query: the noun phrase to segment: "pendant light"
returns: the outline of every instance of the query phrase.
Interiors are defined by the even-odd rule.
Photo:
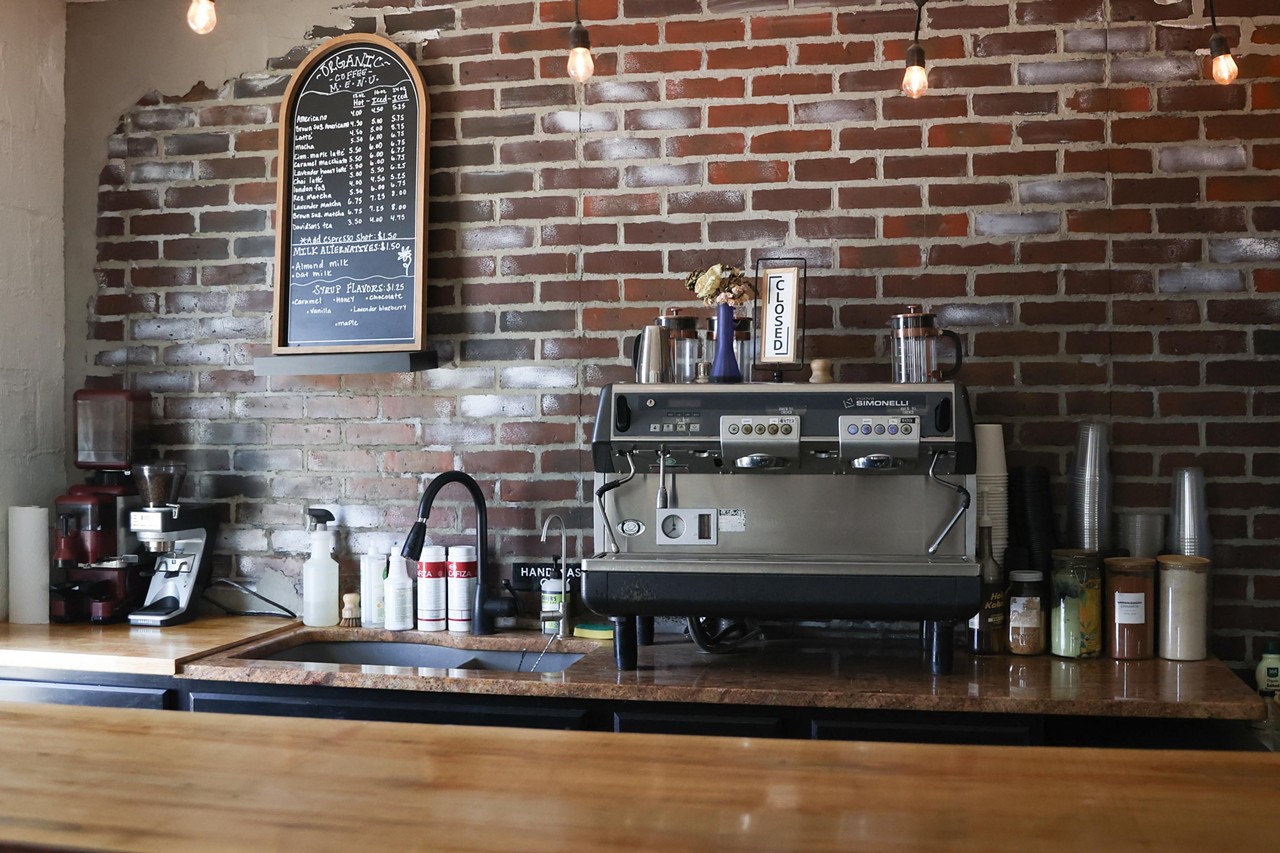
[[[917,8],[917,15],[913,40],[906,52],[906,65],[902,87],[903,93],[914,99],[923,96],[928,90],[927,72],[925,66],[925,53],[919,42],[919,33],[923,8],[927,0],[916,0]]]
[[[1210,39],[1209,46],[1211,58],[1211,70],[1213,78],[1217,83],[1224,85],[1232,83],[1238,77],[1238,67],[1231,53],[1225,37],[1218,29],[1213,0],[1209,0],[1208,6],[1210,14],[1213,33]]]
[[[575,16],[575,22],[569,33],[569,42],[570,50],[567,65],[567,70],[570,77],[578,83],[584,83],[594,74],[594,63],[590,48],[590,43],[588,31],[580,20],[579,5],[579,0],[575,0],[574,6]]]
[[[192,0],[187,12],[187,23],[193,31],[203,36],[213,31],[217,23],[217,14],[214,0]]]

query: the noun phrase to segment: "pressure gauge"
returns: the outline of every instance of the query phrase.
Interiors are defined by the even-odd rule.
[[[680,515],[674,514],[670,514],[662,518],[660,528],[664,536],[670,539],[677,539],[684,535],[686,527],[684,519]]]

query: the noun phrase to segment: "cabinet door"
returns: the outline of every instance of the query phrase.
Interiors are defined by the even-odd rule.
[[[613,713],[614,732],[708,735],[739,737],[777,737],[782,733],[783,722],[780,717],[768,715],[723,714],[701,714],[696,712],[656,712],[621,710]]]
[[[585,729],[586,713],[578,709],[523,708],[497,705],[418,702],[402,703],[367,701],[335,701],[328,699],[273,696],[249,693],[221,693],[192,691],[190,695],[191,711],[279,716],[464,725],[502,726],[547,729]]]
[[[979,721],[950,719],[947,714],[930,714],[931,719],[816,719],[812,721],[812,738],[819,740],[852,740],[882,742],[900,742],[969,745],[1032,745],[1041,739],[1029,724],[1016,721]]]
[[[105,707],[135,708],[161,710],[176,708],[176,691],[171,689],[30,681],[6,681],[0,681],[0,700],[34,703]]]

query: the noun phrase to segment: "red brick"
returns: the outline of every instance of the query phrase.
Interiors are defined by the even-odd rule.
[[[1020,306],[1019,319],[1025,324],[1038,326],[1049,325],[1099,325],[1105,323],[1107,318],[1107,306],[1102,302],[1077,301],[1061,302],[1025,302]]]
[[[816,181],[827,183],[875,179],[876,175],[876,162],[871,156],[858,159],[848,158],[828,158],[797,160],[795,164],[795,179],[800,182]]]
[[[752,47],[707,50],[707,70],[734,69],[747,69],[784,67],[787,63],[787,48],[781,45],[776,46]]]
[[[945,184],[929,185],[929,204],[941,207],[967,207],[1008,204],[1012,199],[1012,193],[1009,185],[1001,183],[967,183],[950,185]]]
[[[1020,253],[1022,262],[1028,264],[1058,264],[1103,263],[1106,259],[1106,242],[1099,240],[1094,241],[1074,239],[1058,241],[1028,241],[1021,244]]]
[[[753,103],[736,105],[715,105],[708,107],[707,127],[749,127],[767,125],[784,125],[788,123],[789,109],[787,105],[782,103],[772,103],[766,104]]]
[[[1014,247],[1010,244],[972,244],[966,245],[936,244],[929,247],[928,255],[929,263],[944,266],[952,265],[959,266],[1004,266],[1014,263]]]
[[[961,178],[965,176],[966,168],[966,156],[962,154],[953,155],[928,155],[884,156],[884,178],[895,179],[917,177],[950,177]]]
[[[1210,201],[1257,201],[1268,202],[1280,199],[1280,176],[1213,176],[1206,178],[1206,198]]]
[[[706,21],[684,21],[666,22],[664,29],[665,41],[669,44],[688,44],[707,45],[728,42],[739,42],[745,39],[745,22],[741,20],[722,19]]]
[[[903,76],[902,69],[898,68],[886,69],[861,70],[842,73],[838,79],[838,90],[842,92],[888,92],[900,89]]]
[[[833,31],[833,19],[829,13],[812,14],[772,17],[753,17],[750,22],[751,36],[753,40],[811,38],[831,35]]]
[[[671,137],[666,140],[666,154],[671,157],[693,157],[717,155],[740,155],[746,152],[746,138],[745,133],[723,132],[695,135],[683,135]]]
[[[708,100],[725,99],[740,99],[745,96],[746,84],[744,78],[699,78],[693,77],[666,81],[665,86],[667,100],[690,99]]]
[[[789,176],[788,163],[770,160],[732,163],[711,163],[708,167],[708,179],[711,184],[739,184],[774,183],[786,181]]]
[[[875,58],[875,47],[873,42],[867,41],[803,43],[798,45],[796,65],[828,65],[840,68],[871,63]]]
[[[1150,89],[1145,88],[1099,88],[1079,90],[1066,101],[1066,105],[1069,109],[1078,112],[1093,113],[1148,112],[1151,107]]]
[[[1100,22],[1105,20],[1103,0],[1022,0],[1015,5],[1016,21],[1021,24]]]
[[[1114,174],[1151,173],[1153,169],[1151,152],[1144,149],[1116,149],[1068,150],[1064,152],[1064,170],[1069,173],[1110,173]]]
[[[1006,296],[1011,295],[1028,296],[1056,295],[1058,288],[1058,276],[1056,272],[1041,272],[1026,270],[1015,272],[979,272],[974,274],[974,296]],[[1022,307],[1025,313],[1026,304]]]
[[[838,13],[836,19],[837,33],[861,36],[883,33],[898,33],[909,32],[915,27],[916,9],[893,9],[891,10],[858,10]]]
[[[1111,121],[1112,143],[1192,141],[1199,138],[1200,122],[1199,118],[1176,118],[1144,116],[1140,118],[1126,119],[1115,119]]]
[[[1209,140],[1227,140],[1274,139],[1276,135],[1275,126],[1276,116],[1264,114],[1237,115],[1209,115],[1204,118],[1205,138]]]
[[[973,176],[1003,176],[1042,175],[1055,174],[1057,167],[1057,156],[1055,151],[1008,151],[998,153],[973,155]]]
[[[1112,304],[1113,321],[1117,326],[1134,325],[1154,325],[1163,326],[1198,323],[1200,319],[1199,305],[1191,301],[1171,301],[1162,299],[1158,301],[1146,300],[1114,300]]]
[[[750,144],[750,151],[755,154],[782,154],[829,151],[832,144],[831,133],[827,130],[787,130],[760,134],[753,137]]]
[[[891,149],[919,148],[923,142],[920,127],[903,126],[880,128],[852,127],[841,129],[839,140],[841,150],[877,151]]]
[[[1030,121],[1019,124],[1018,133],[1020,141],[1025,144],[1055,143],[1060,144],[1096,142],[1102,142],[1104,138],[1105,126],[1101,120],[1073,119],[1074,120]]]
[[[1118,205],[1149,204],[1193,204],[1200,201],[1200,185],[1198,177],[1177,178],[1116,179],[1112,185],[1112,203]]]
[[[1006,124],[960,123],[962,124],[938,124],[929,128],[928,143],[930,148],[951,147],[1004,146],[1010,144],[1012,137],[1012,128]]]
[[[1202,258],[1201,241],[1197,239],[1170,240],[1166,239],[1146,239],[1142,240],[1118,240],[1113,242],[1113,257],[1117,264],[1151,264],[1196,263]]]
[[[784,74],[756,76],[752,81],[752,97],[765,97],[828,94],[833,91],[833,81],[830,75],[822,74]]]
[[[969,228],[969,220],[967,214],[916,214],[918,215],[886,216],[882,219],[884,239],[895,239],[929,237],[956,237],[967,236]]]
[[[952,95],[950,96],[936,96],[916,99],[906,98],[892,98],[884,100],[882,104],[883,115],[886,120],[920,120],[938,118],[961,118],[969,115],[965,97]]]
[[[1057,113],[1059,96],[1054,92],[1003,92],[999,93],[973,93],[973,115],[980,116],[1039,115]]]
[[[1219,112],[1242,110],[1245,106],[1245,86],[1224,86],[1211,82],[1201,84],[1158,89],[1157,95],[1157,107],[1160,112],[1167,113],[1208,111]]]
[[[839,263],[842,268],[855,269],[912,268],[921,266],[922,257],[920,247],[913,245],[879,245],[877,246],[842,246],[839,251]]]
[[[918,275],[887,275],[883,277],[882,285],[885,298],[905,301],[914,300],[928,300],[940,298],[961,298],[965,292],[965,275],[926,273]]]
[[[839,187],[837,191],[839,207],[846,210],[875,210],[893,208],[912,208],[921,206],[920,189],[914,185],[894,185],[867,187]]]
[[[1068,230],[1074,233],[1147,233],[1151,231],[1152,219],[1150,210],[1117,210],[1100,209],[1096,210],[1076,211],[1067,214]]]
[[[1158,230],[1163,233],[1189,233],[1194,234],[1244,232],[1248,228],[1245,209],[1241,208],[1222,207],[1202,208],[1180,206],[1171,208],[1160,209],[1156,211]]]
[[[973,56],[984,57],[1013,55],[1042,56],[1049,55],[1057,52],[1057,33],[1051,30],[999,32],[973,37]]]

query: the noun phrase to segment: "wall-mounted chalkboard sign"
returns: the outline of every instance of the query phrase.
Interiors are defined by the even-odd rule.
[[[352,35],[334,38],[308,56],[293,76],[285,94],[281,116],[273,353],[421,351],[425,343],[425,179],[428,168],[428,101],[421,75],[409,56],[395,44],[378,36]]]

